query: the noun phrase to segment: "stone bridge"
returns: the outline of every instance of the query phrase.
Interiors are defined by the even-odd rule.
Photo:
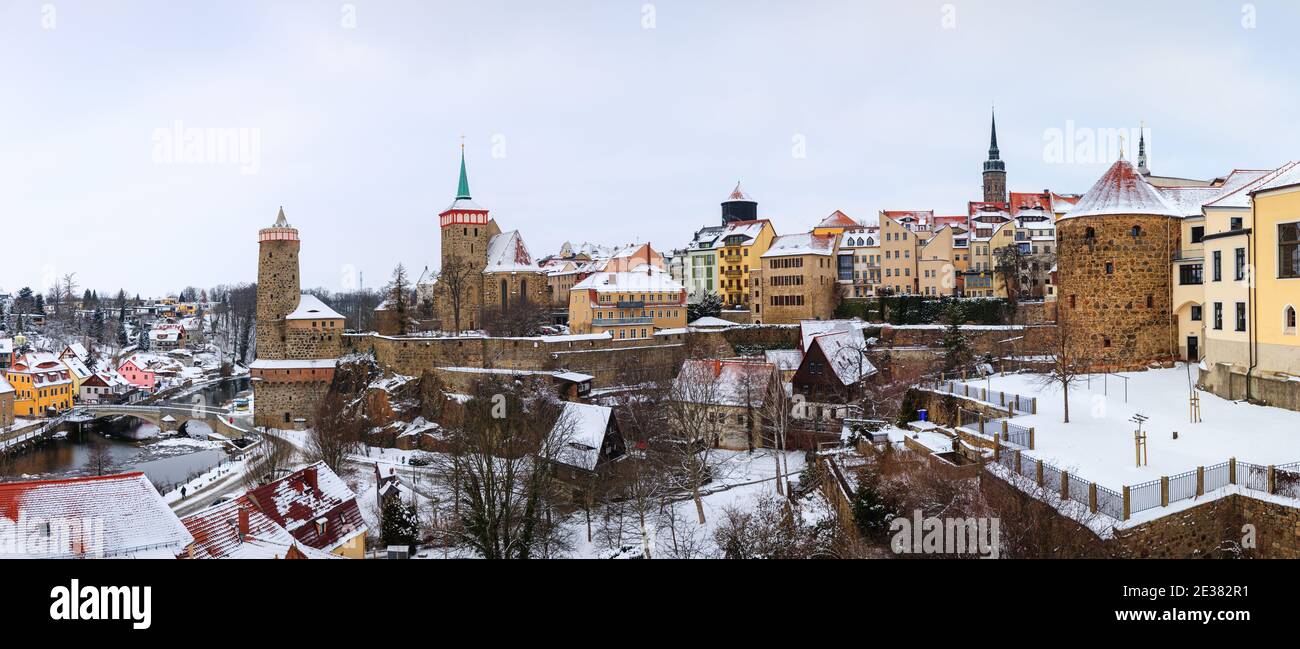
[[[164,432],[172,432],[180,430],[189,421],[200,421],[206,423],[213,431],[230,439],[241,438],[250,432],[248,428],[243,427],[235,423],[235,413],[231,410],[198,406],[144,405],[86,405],[75,408],[97,419],[106,417],[125,416],[135,417],[157,426]]]

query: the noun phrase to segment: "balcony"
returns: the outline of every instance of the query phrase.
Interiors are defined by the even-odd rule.
[[[639,309],[644,308],[646,303],[643,301],[616,301],[616,307],[622,309]]]
[[[738,278],[743,276],[743,270],[736,268],[738,269],[726,269],[721,272],[724,277],[729,277]]]
[[[634,326],[637,325],[654,325],[654,317],[645,316],[645,317],[611,318],[598,318],[592,320],[592,327]]]
[[[1204,257],[1204,249],[1185,249],[1176,251],[1172,255],[1173,262],[1203,261]]]

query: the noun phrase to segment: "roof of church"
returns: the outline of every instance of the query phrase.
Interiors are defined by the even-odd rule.
[[[1147,182],[1127,160],[1119,159],[1107,171],[1080,200],[1072,211],[1060,217],[1061,219],[1091,216],[1116,215],[1136,215],[1181,216],[1181,211],[1164,198],[1161,192]]]
[[[508,231],[493,236],[488,245],[487,262],[484,272],[541,272],[541,268],[532,258],[521,236],[518,231]]]

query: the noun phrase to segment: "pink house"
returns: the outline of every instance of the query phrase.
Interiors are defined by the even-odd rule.
[[[150,369],[142,362],[137,363],[136,357],[133,357],[126,360],[118,369],[118,373],[132,385],[140,388],[149,392],[154,391],[157,383],[156,373]]]

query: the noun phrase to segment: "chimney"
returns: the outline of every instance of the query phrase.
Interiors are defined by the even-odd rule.
[[[241,542],[250,532],[250,514],[247,508],[241,506],[238,509],[238,529],[239,535]]]
[[[318,490],[318,467],[313,465],[305,469],[304,477],[306,482],[310,487],[314,491]]]

